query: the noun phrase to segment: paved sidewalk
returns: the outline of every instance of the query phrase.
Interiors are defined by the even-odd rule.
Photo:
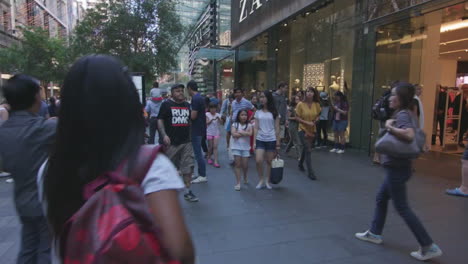
[[[417,248],[417,242],[403,222],[391,207],[384,235],[385,243],[380,246],[364,243],[353,238],[354,233],[366,229],[372,217],[375,193],[383,177],[381,169],[370,164],[366,155],[352,150],[343,155],[333,154],[320,150],[313,153],[313,162],[319,181],[313,182],[296,169],[296,162],[290,158],[286,158],[285,180],[274,190],[255,190],[257,179],[254,163],[251,158],[249,170],[249,185],[240,192],[234,191],[234,175],[227,163],[227,156],[222,143],[220,147],[222,169],[208,167],[209,183],[194,186],[194,192],[200,197],[200,203],[190,204],[181,200],[197,251],[197,264],[229,264],[233,263],[260,264],[307,264],[317,263],[326,264],[395,264],[418,263],[409,256],[409,252]],[[435,240],[444,251],[445,256],[431,263],[466,264],[466,250],[468,246],[468,199],[450,197],[443,194],[444,189],[458,184],[460,169],[458,159],[443,154],[435,163],[431,154],[416,162],[416,173],[408,188],[411,204]],[[19,246],[19,227],[11,197],[12,185],[0,180],[0,264],[14,264]]]

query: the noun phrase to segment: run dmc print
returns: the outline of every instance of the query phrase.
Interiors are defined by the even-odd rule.
[[[184,126],[189,126],[189,120],[190,112],[188,108],[189,107],[171,107],[172,117],[172,126],[179,126],[177,127]]]

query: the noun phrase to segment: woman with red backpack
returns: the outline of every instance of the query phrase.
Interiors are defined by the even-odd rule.
[[[142,147],[145,129],[139,96],[127,70],[120,62],[110,56],[92,55],[80,59],[71,68],[64,81],[56,142],[52,149],[52,154],[39,173],[38,182],[46,214],[54,240],[55,263],[194,263],[194,251],[178,200],[178,190],[184,187],[175,168],[166,156],[158,153],[159,149],[155,147]]]

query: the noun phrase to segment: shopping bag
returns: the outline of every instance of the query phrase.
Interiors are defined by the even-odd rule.
[[[284,165],[284,160],[280,159],[280,157],[278,156],[272,161],[271,174],[270,179],[270,183],[274,184],[278,184],[282,181],[283,177]]]

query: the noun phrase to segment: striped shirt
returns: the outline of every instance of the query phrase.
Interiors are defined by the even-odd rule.
[[[237,99],[232,102],[232,119],[234,122],[236,118],[239,111],[243,109],[251,110],[254,107],[252,103],[246,99],[244,98],[242,98],[239,103],[237,100]]]

